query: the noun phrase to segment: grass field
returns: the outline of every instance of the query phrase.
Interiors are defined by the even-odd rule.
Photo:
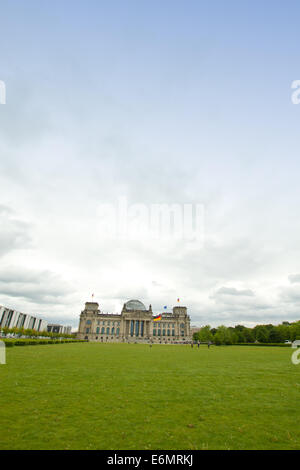
[[[7,365],[0,365],[1,390],[0,395],[0,449],[192,449],[300,449],[300,367],[291,363],[291,349],[277,347],[242,347],[234,346],[193,348],[189,346],[155,345],[151,348],[147,345],[74,343],[70,344],[17,347],[7,349]]]

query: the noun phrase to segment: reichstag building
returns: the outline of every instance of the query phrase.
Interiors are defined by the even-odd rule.
[[[138,300],[130,300],[124,304],[121,314],[104,314],[99,309],[99,304],[95,302],[87,302],[84,309],[81,313],[78,334],[78,339],[85,339],[90,341],[107,342],[138,342],[169,343],[188,341],[191,339],[190,324],[190,318],[187,314],[187,308],[182,306],[175,306],[170,313],[162,313],[159,320],[154,320],[151,304],[148,311],[143,303]]]

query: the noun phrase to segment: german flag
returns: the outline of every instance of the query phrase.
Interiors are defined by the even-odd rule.
[[[160,314],[158,315],[154,317],[153,316],[153,321],[160,321],[162,319],[162,315]]]

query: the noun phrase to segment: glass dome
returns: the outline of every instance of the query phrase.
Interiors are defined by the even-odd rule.
[[[146,308],[143,303],[138,300],[129,300],[129,301],[125,303],[125,306],[126,310],[141,310],[145,311],[146,309]]]

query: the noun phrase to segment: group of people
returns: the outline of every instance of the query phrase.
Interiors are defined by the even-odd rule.
[[[191,343],[191,347],[193,348],[195,343],[195,346],[196,344],[199,349],[201,343],[200,342],[200,341],[195,342],[193,341]],[[207,344],[208,348],[210,348],[210,347],[213,343],[210,341],[209,341],[206,343],[203,344]],[[150,348],[151,348],[153,343],[152,342],[152,341],[149,342]],[[162,344],[161,340],[160,343],[161,344]],[[171,344],[173,344],[172,342]]]
[[[194,344],[197,344],[198,349],[200,346],[200,341],[195,342],[193,341],[191,342],[191,346],[193,349]],[[207,344],[208,346],[209,349],[212,344],[211,340],[210,342],[209,340]]]

